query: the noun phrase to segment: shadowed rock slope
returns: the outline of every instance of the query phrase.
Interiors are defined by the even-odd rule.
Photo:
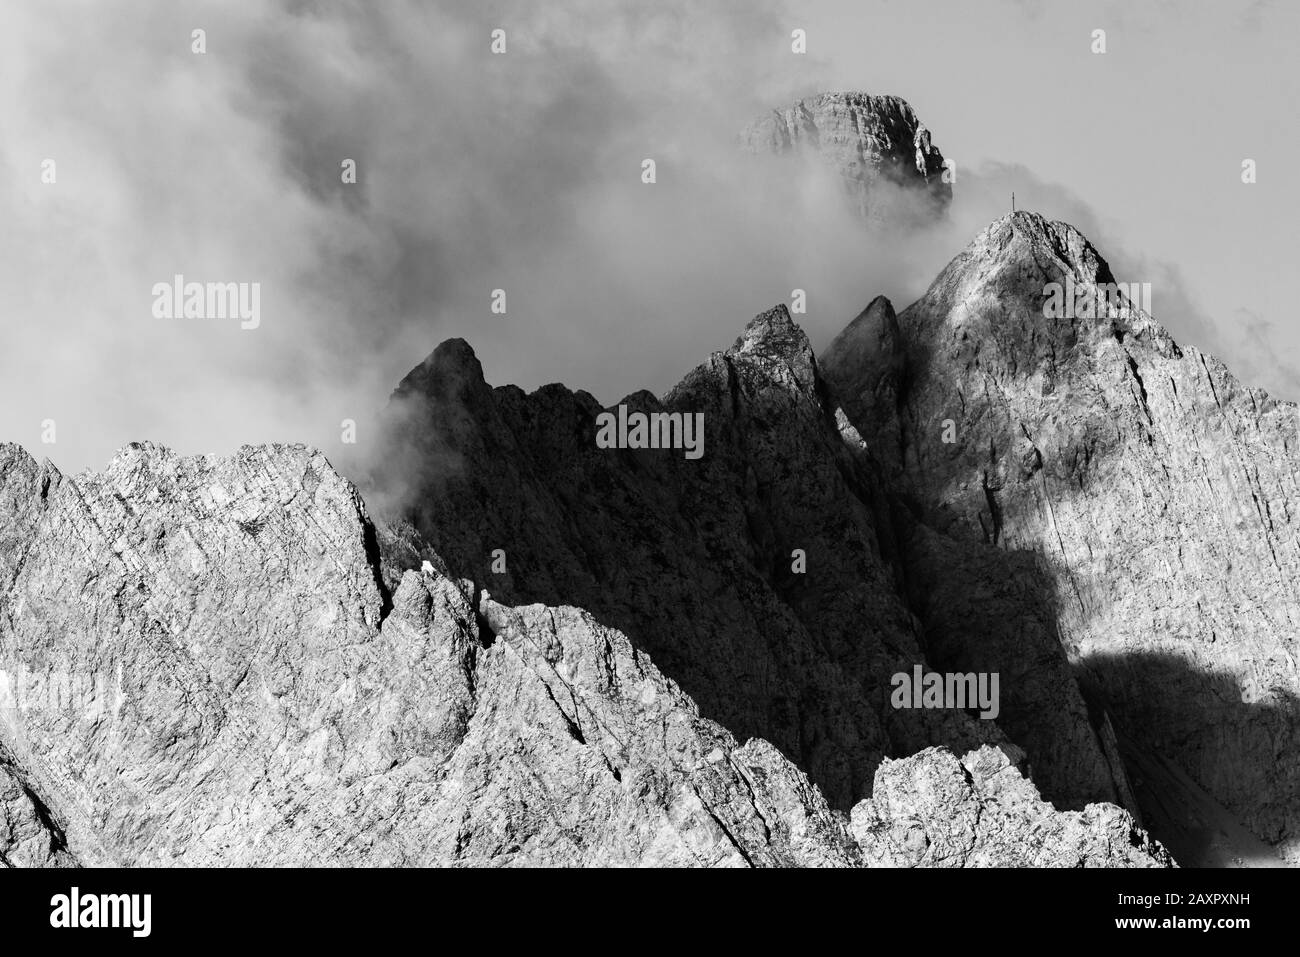
[[[401,481],[414,556],[422,539],[453,568],[514,603],[573,601],[630,636],[715,719],[739,735],[765,737],[809,774],[836,807],[846,810],[868,795],[879,762],[940,744],[959,752],[1010,738],[1028,753],[1028,769],[1045,794],[1060,807],[1080,808],[1097,800],[1135,806],[1103,709],[1088,711],[1057,636],[1053,609],[1041,602],[1033,579],[1006,580],[996,551],[927,528],[889,487],[880,464],[829,393],[807,339],[782,306],[757,317],[729,350],[712,355],[661,400],[636,392],[621,403],[631,410],[704,415],[704,455],[696,461],[673,449],[603,449],[595,441],[600,405],[588,394],[549,385],[528,396],[515,387],[489,388],[473,352],[459,339],[443,344],[399,385],[390,407],[389,436]],[[959,710],[896,710],[891,704],[891,676],[917,667],[1001,673],[1001,714],[992,722]],[[926,594],[952,621],[927,623],[916,615]],[[1006,618],[984,636],[989,614]]]

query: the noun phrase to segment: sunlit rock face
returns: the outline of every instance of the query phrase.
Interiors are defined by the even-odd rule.
[[[1103,301],[1097,292],[1117,283],[1103,257],[1076,228],[1020,211],[994,222],[950,263],[921,298],[896,316],[883,300],[856,320],[820,357],[826,378],[920,520],[972,554],[990,554],[1019,574],[1003,575],[1048,613],[1095,713],[1105,711],[1135,783],[1147,820],[1178,854],[1223,863],[1254,856],[1261,840],[1294,861],[1300,848],[1300,679],[1295,638],[1300,631],[1300,527],[1296,406],[1242,385],[1212,356],[1174,342],[1149,314],[1141,295]],[[921,564],[916,609],[930,631],[951,641],[1015,641],[1027,625],[984,591],[953,588],[975,565],[930,558]]]

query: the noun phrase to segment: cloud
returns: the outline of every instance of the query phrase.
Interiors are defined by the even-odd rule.
[[[342,461],[364,454],[374,433],[360,426],[356,449],[340,444],[342,419],[369,420],[398,380],[445,338],[464,336],[478,352],[490,381],[533,387],[559,380],[610,404],[639,387],[663,392],[709,352],[730,344],[749,317],[805,288],[810,312],[800,320],[820,348],[878,292],[905,306],[1003,208],[1012,182],[1023,202],[1080,224],[1107,256],[1122,261],[1085,205],[1013,166],[961,173],[950,223],[911,236],[872,237],[850,213],[830,172],[815,163],[747,157],[736,149],[735,134],[750,117],[820,90],[821,63],[789,52],[789,21],[778,2],[445,2],[221,4],[51,1],[38,5],[6,5],[0,17],[0,112],[3,116],[0,264],[0,439],[19,441],[65,468],[99,467],[129,440],[153,439],[187,452],[227,452],[245,442],[304,441]],[[192,280],[261,283],[262,322],[254,332],[220,320],[158,320],[151,315],[151,288],[179,273]],[[57,421],[57,445],[39,443],[45,419]],[[491,294],[506,289],[508,314],[491,313]],[[641,183],[643,159],[656,159],[658,182]],[[489,51],[494,28],[506,30],[507,53]],[[57,161],[57,184],[39,180],[45,158]],[[206,54],[190,52],[194,28],[206,29]],[[357,163],[357,183],[341,182],[344,159]],[[1189,306],[1179,321],[1191,330],[1204,320]]]
[[[1242,307],[1233,314],[1233,324],[1237,332],[1232,357],[1228,364],[1235,374],[1247,385],[1261,385],[1279,397],[1292,400],[1300,398],[1300,375],[1295,368],[1280,360],[1277,346],[1278,336],[1274,324],[1257,313]]]
[[[149,437],[188,452],[227,451],[247,441],[308,441],[340,455],[341,420],[366,418],[401,376],[443,339],[460,334],[476,345],[492,379],[531,386],[562,379],[612,402],[631,387],[665,388],[708,350],[726,345],[747,318],[801,286],[810,290],[818,322],[835,326],[872,292],[869,274],[893,253],[867,245],[813,168],[746,163],[732,139],[740,125],[765,108],[810,91],[803,58],[790,55],[787,27],[776,5],[606,2],[464,4],[403,2],[247,5],[125,2],[112,7],[56,0],[40,7],[5,7],[3,36],[5,140],[0,149],[6,181],[0,306],[7,318],[0,431],[70,468],[98,467],[125,442]],[[181,273],[187,280],[261,283],[262,322],[255,332],[216,319],[158,320],[151,315],[151,289]],[[41,421],[57,421],[57,445],[39,446]],[[659,164],[656,185],[641,183],[641,162],[649,156]],[[496,287],[509,293],[506,317],[488,310]],[[507,53],[493,56],[489,34],[506,29]],[[40,163],[56,160],[57,183],[40,182]],[[191,52],[191,31],[205,30],[206,53]],[[357,163],[357,183],[342,183],[341,162]]]

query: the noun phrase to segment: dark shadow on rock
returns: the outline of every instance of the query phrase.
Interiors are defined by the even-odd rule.
[[[1300,699],[1281,689],[1247,690],[1234,675],[1203,672],[1176,654],[1136,651],[1128,654],[1095,654],[1079,661],[1075,669],[1087,697],[1110,713],[1147,828],[1168,847],[1182,866],[1276,866],[1282,863],[1274,849],[1285,841],[1295,842],[1300,820]]]
[[[624,399],[630,411],[705,414],[705,456],[693,461],[678,450],[601,449],[594,444],[600,407],[591,396],[555,385],[527,394],[516,388],[487,386],[477,361],[463,343],[445,344],[406,380],[394,396],[393,469],[367,489],[367,498],[399,504],[376,512],[408,523],[409,535],[385,536],[394,561],[412,562],[426,542],[455,575],[469,577],[499,602],[578,606],[627,635],[695,700],[703,713],[742,739],[762,736],[803,769],[836,807],[846,810],[869,793],[875,769],[885,756],[904,756],[941,742],[958,751],[1006,740],[995,726],[958,711],[892,710],[890,677],[924,661],[918,624],[900,597],[902,544],[894,539],[891,501],[868,463],[846,450],[804,336],[781,310],[760,317],[731,354],[716,354],[662,401],[642,391]]]
[[[1118,804],[1141,818],[1103,709],[1090,709],[1078,687],[1059,635],[1057,593],[1051,570],[1037,553],[1026,550],[1010,550],[972,540],[948,537],[915,520],[905,523],[906,597],[924,627],[926,656],[936,671],[999,674],[1000,695],[999,726],[1028,753],[1030,774],[1045,799],[1060,809],[1078,809],[1098,801]]]
[[[935,343],[925,337],[913,342],[887,298],[877,297],[846,327],[823,354],[823,368],[828,387],[877,460],[891,490],[900,549],[899,561],[907,604],[922,624],[929,661],[940,672],[999,672],[1002,706],[998,721],[1011,738],[1028,752],[1031,775],[1044,797],[1060,809],[1079,809],[1094,801],[1111,801],[1138,813],[1116,745],[1102,713],[1090,711],[1078,689],[1060,639],[1055,575],[1042,557],[1032,550],[1007,548],[1001,537],[1001,503],[985,472],[982,490],[976,484],[978,524],[946,505],[953,498],[911,478],[903,463],[910,463],[924,473],[943,473],[923,466],[922,436],[931,435],[937,456],[954,455],[958,445],[941,442],[938,418],[929,433],[914,422],[908,405],[934,358]],[[979,471],[963,473],[970,480]]]

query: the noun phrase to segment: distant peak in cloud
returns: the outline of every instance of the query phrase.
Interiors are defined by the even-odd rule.
[[[741,133],[741,142],[749,152],[783,154],[811,150],[839,171],[846,190],[858,213],[874,225],[924,225],[945,216],[952,199],[951,177],[945,176],[945,158],[932,142],[931,133],[904,99],[891,95],[873,95],[861,92],[828,92],[800,100],[790,107],[774,110],[749,124]]]

